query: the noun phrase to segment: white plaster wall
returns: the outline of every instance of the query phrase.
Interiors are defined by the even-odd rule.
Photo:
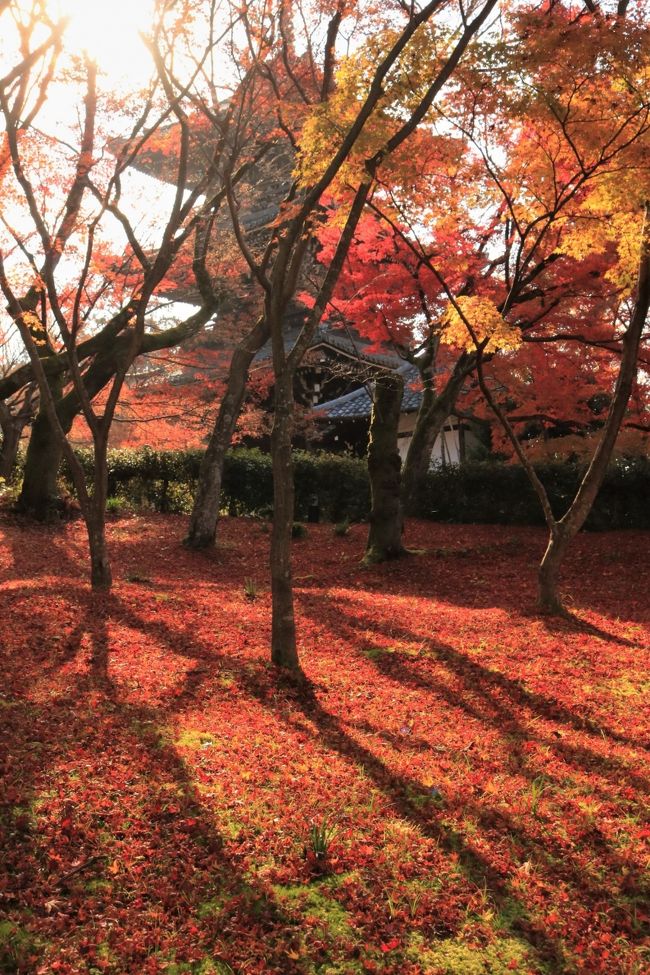
[[[443,464],[457,464],[461,463],[458,421],[452,417],[446,424],[441,434],[436,440],[433,447],[431,456],[430,467],[434,467]],[[401,414],[398,426],[398,447],[402,463],[404,463],[416,420],[416,413]],[[471,431],[465,430],[465,441],[466,449],[471,446],[474,439]]]

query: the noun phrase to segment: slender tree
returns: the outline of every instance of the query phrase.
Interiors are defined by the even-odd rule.
[[[82,128],[70,169],[62,171],[54,221],[38,186],[44,175],[32,150],[36,137],[34,128],[49,85],[56,76],[50,46],[59,53],[60,33],[45,50],[34,42],[42,25],[42,5],[36,4],[28,22],[17,12],[19,61],[0,83],[0,104],[5,130],[5,191],[13,209],[21,213],[19,222],[4,220],[8,235],[0,254],[0,284],[10,315],[22,339],[38,386],[45,438],[44,449],[61,449],[70,469],[88,531],[93,588],[110,588],[111,578],[105,535],[108,437],[116,406],[129,367],[142,347],[150,302],[184,243],[195,238],[196,281],[202,296],[202,307],[191,317],[201,325],[213,315],[218,301],[202,273],[205,256],[200,230],[210,219],[224,196],[214,191],[213,166],[207,165],[203,182],[188,194],[184,189],[184,177],[189,149],[186,120],[176,104],[168,104],[161,113],[154,109],[153,90],[110,172],[103,172],[96,162],[99,155],[97,70],[92,62],[86,60],[78,84],[83,86]],[[125,170],[167,116],[174,115],[185,133],[179,150],[177,189],[154,248],[138,239],[135,224],[123,205],[122,178]],[[120,225],[134,261],[127,290],[104,276],[98,284],[95,271],[96,260],[104,253],[101,242],[102,228],[109,217]],[[94,443],[94,471],[92,492],[86,485],[84,472],[66,433],[65,420],[57,410],[57,401],[65,396],[64,381],[80,404]],[[96,355],[85,372],[78,348],[93,327],[88,323],[101,295],[105,302],[119,302],[109,325],[113,340],[109,356]],[[99,409],[93,403],[102,370],[111,376],[110,388]],[[73,279],[64,276],[63,255],[74,265]],[[30,246],[26,247],[24,233],[15,227],[27,223]],[[67,84],[72,92],[75,84],[69,73]],[[46,137],[46,150],[56,142]]]

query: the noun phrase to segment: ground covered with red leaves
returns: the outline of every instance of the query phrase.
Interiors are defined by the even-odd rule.
[[[449,975],[595,973],[638,975],[648,971],[648,827],[649,673],[649,536],[622,533],[579,536],[567,565],[564,584],[576,619],[553,622],[533,610],[535,569],[545,543],[542,530],[409,523],[406,541],[419,552],[398,563],[362,569],[363,525],[341,538],[323,524],[295,543],[300,649],[311,690],[281,681],[268,662],[270,599],[265,577],[269,535],[257,521],[223,520],[218,548],[206,556],[182,548],[183,519],[153,516],[118,519],[109,528],[116,582],[111,596],[93,597],[87,585],[83,526],[32,527],[5,517],[0,523],[0,614],[2,633],[0,838],[5,849],[0,887],[0,971],[39,973],[227,973]]]

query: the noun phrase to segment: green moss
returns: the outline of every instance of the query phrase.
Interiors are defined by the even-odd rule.
[[[426,971],[440,975],[514,975],[528,975],[534,964],[538,972],[547,972],[532,955],[532,950],[526,942],[514,937],[505,937],[497,938],[494,943],[483,947],[474,946],[464,942],[461,937],[427,944],[421,935],[415,933],[410,936],[406,956],[409,960],[419,963]]]
[[[226,962],[206,956],[202,960],[192,963],[182,963],[170,962],[164,969],[165,975],[233,975],[233,970]]]
[[[184,729],[175,741],[178,746],[190,749],[199,749],[207,745],[215,745],[214,737],[208,733],[190,729]]]
[[[643,675],[629,675],[625,674],[611,680],[607,683],[606,688],[614,698],[622,699],[626,699],[634,697],[646,697],[650,692],[650,681]]]
[[[29,932],[10,921],[0,921],[0,972],[10,975],[15,972],[25,971],[29,960],[40,952],[40,943]]]
[[[348,936],[353,933],[349,923],[347,911],[336,901],[322,892],[324,885],[315,886],[291,885],[286,886],[278,885],[273,888],[277,898],[284,906],[300,911],[304,914],[316,918],[333,937]]]
[[[513,926],[520,923],[528,918],[528,912],[520,901],[513,898],[507,898],[500,906],[499,912],[496,916],[494,922],[494,927],[504,932],[512,930]]]
[[[386,654],[389,654],[393,652],[392,648],[386,648],[378,646],[368,646],[360,648],[362,653],[372,661],[379,659]]]
[[[109,881],[101,879],[92,879],[85,883],[85,890],[90,894],[102,894],[112,890],[112,885]]]
[[[227,902],[228,898],[227,896],[217,896],[201,903],[197,909],[197,916],[202,919],[218,915],[223,911],[224,907]]]

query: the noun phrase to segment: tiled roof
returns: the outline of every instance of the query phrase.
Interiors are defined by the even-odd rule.
[[[373,345],[365,340],[348,335],[341,329],[335,329],[327,325],[320,325],[316,331],[309,347],[310,351],[324,345],[358,360],[361,364],[373,365],[393,370],[399,369],[402,361],[397,355],[388,351],[384,352],[377,352],[373,350]],[[304,309],[296,309],[288,315],[289,325],[284,332],[285,347],[287,351],[291,350],[298,338],[302,325],[302,321],[296,325],[290,325],[290,318],[304,318]],[[264,362],[272,357],[271,343],[267,342],[254,358],[258,362]]]
[[[364,387],[330,401],[314,407],[313,411],[316,416],[331,419],[359,419],[369,417],[372,409],[372,402],[368,387]],[[419,408],[422,396],[421,390],[413,388],[413,384],[419,380],[418,370],[410,364],[402,363],[398,370],[403,376],[405,385],[401,408],[402,413],[409,413],[416,412]]]

